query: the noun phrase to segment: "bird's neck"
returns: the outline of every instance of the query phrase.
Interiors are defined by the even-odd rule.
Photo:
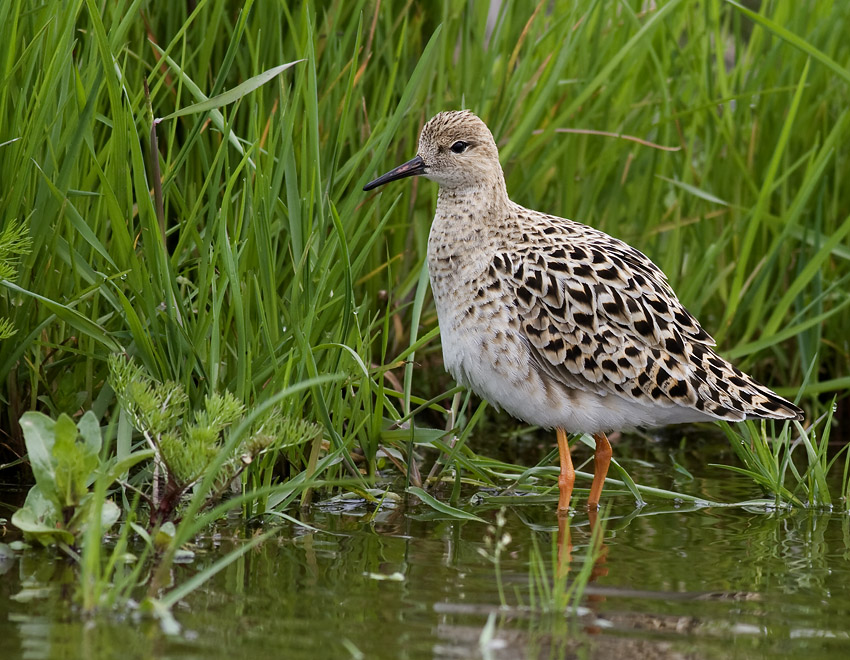
[[[467,186],[454,188],[440,186],[436,210],[429,236],[428,258],[433,280],[435,270],[447,263],[456,267],[479,269],[482,265],[477,263],[477,258],[487,254],[483,244],[499,235],[499,224],[510,214],[511,204],[502,179],[482,186]],[[476,261],[458,260],[458,255],[471,252],[476,255]]]
[[[504,210],[510,205],[505,184],[503,177],[500,176],[479,184],[456,187],[439,186],[436,215],[464,221],[473,222]]]

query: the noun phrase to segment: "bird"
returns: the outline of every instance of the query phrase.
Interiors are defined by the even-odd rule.
[[[613,453],[606,434],[616,430],[715,420],[738,422],[749,419],[803,420],[802,410],[746,374],[714,351],[715,342],[680,302],[661,269],[639,250],[601,231],[572,220],[525,208],[509,198],[496,142],[486,123],[469,110],[439,112],[422,127],[416,156],[365,185],[364,192],[405,177],[422,176],[439,184],[438,198],[427,244],[427,267],[440,330],[444,367],[460,383],[493,405],[528,424],[555,430],[560,459],[558,516],[568,516],[575,477],[567,434],[586,433],[595,439],[593,479],[587,501],[588,510],[597,510]]]

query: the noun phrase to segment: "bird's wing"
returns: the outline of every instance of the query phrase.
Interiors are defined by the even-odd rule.
[[[687,406],[719,418],[738,421],[748,416],[797,417],[798,410],[720,357],[710,348],[716,343],[679,301],[661,270],[638,250],[597,230],[560,218],[540,215],[525,225],[525,231],[504,251],[495,255],[492,266],[516,302],[520,328],[540,369],[567,386],[603,394],[611,394],[657,406]]]

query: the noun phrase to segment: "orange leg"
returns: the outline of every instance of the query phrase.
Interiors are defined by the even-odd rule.
[[[571,458],[567,435],[562,428],[556,429],[560,460],[560,473],[558,481],[560,494],[559,493],[558,516],[566,516],[568,512],[572,492],[575,479],[575,473]]]
[[[595,470],[587,505],[589,510],[593,510],[597,509],[612,456],[612,450],[609,441],[604,433],[598,433],[593,436],[596,442],[596,446],[594,457]]]

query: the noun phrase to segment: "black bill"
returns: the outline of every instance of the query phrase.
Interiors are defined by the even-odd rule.
[[[422,158],[419,155],[374,180],[364,186],[363,191],[369,191],[389,182],[408,177],[424,174],[426,166]]]

